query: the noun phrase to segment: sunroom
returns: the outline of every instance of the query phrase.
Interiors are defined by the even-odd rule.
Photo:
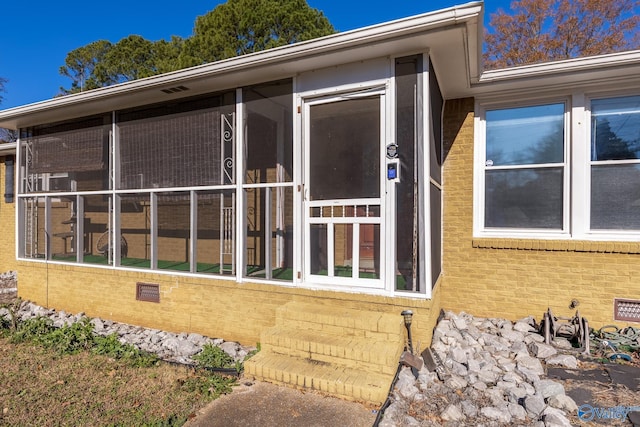
[[[288,286],[390,295],[400,293],[428,298],[441,273],[441,139],[443,92],[469,84],[468,63],[477,64],[477,51],[467,38],[476,37],[479,3],[459,7],[155,77],[5,111],[0,117],[0,125],[21,129],[17,153],[17,258],[24,261],[228,279],[240,282],[265,281]]]

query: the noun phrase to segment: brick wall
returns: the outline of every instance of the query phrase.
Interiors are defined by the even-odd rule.
[[[16,199],[14,196],[14,202],[9,204],[5,203],[4,195],[5,175],[5,168],[4,157],[0,157],[0,243],[0,272],[5,272],[10,270],[14,270],[17,268],[15,260],[15,217]]]
[[[614,297],[640,299],[640,243],[542,241],[531,239],[472,239],[473,217],[473,99],[447,100],[444,117],[444,250],[443,254],[444,278],[440,291],[442,308],[468,312],[475,315],[505,317],[512,319],[533,315],[539,320],[549,306],[556,315],[570,316],[577,310],[568,308],[572,299],[579,300],[579,312],[588,319],[592,328],[614,323],[623,326],[625,322],[614,322],[613,313]]]
[[[238,283],[233,280],[223,280],[216,278],[203,278],[87,267],[78,265],[46,264],[42,262],[19,262],[19,296],[44,306],[75,313],[84,312],[89,316],[97,316],[122,322],[177,332],[194,332],[249,344],[260,342],[260,331],[275,324],[276,308],[290,301],[327,305],[335,309],[340,307],[396,314],[402,323],[401,310],[410,309],[415,312],[412,330],[415,348],[423,348],[430,342],[432,330],[438,314],[438,306],[431,300],[419,300],[408,298],[396,298],[327,291],[318,291],[258,283]],[[136,301],[136,282],[159,284],[160,294],[160,303]]]

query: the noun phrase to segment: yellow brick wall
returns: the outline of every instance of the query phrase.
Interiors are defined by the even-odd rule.
[[[407,298],[396,298],[327,291],[318,291],[260,283],[238,283],[233,280],[228,280],[117,270],[83,266],[21,261],[18,266],[20,280],[18,290],[19,296],[43,306],[74,313],[83,312],[92,317],[96,316],[117,321],[176,332],[194,332],[249,344],[259,343],[261,331],[275,324],[276,308],[291,301],[296,301],[314,304],[328,304],[333,310],[340,307],[396,314],[401,323],[400,311],[410,309],[415,312],[412,330],[415,347],[422,349],[430,343],[431,335],[438,313],[438,308],[432,309],[432,301]],[[136,282],[152,283],[160,285],[160,303],[136,301]]]
[[[0,273],[12,270],[16,270],[17,266],[15,260],[15,215],[16,199],[14,195],[14,202],[9,204],[5,203],[4,193],[5,189],[5,158],[0,156]]]
[[[613,320],[614,298],[640,299],[640,243],[542,241],[530,239],[472,239],[473,209],[473,99],[460,99],[446,102],[444,128],[444,249],[443,253],[444,279],[440,290],[441,304],[444,309],[468,312],[475,315],[516,319],[532,314],[538,321],[549,306],[555,315],[570,316],[577,310],[568,308],[573,298],[578,301],[580,314],[589,320],[590,326],[597,327],[613,323],[623,326],[627,323]]]

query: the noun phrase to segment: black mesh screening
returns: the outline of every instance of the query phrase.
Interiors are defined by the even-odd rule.
[[[32,144],[33,157],[31,158],[30,173],[55,173],[96,171],[106,169],[108,152],[108,146],[110,125],[107,116],[85,119],[77,123],[61,124],[33,129],[33,136],[27,140]]]
[[[118,118],[120,149],[120,189],[185,187],[223,184],[222,177],[222,146],[223,130],[221,124],[221,114],[230,114],[233,110],[232,106],[222,104],[222,97],[218,96],[169,106],[165,106],[121,113]],[[224,156],[230,157],[231,153]]]

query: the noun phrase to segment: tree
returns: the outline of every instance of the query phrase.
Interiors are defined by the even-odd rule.
[[[181,67],[192,66],[276,47],[312,39],[334,33],[334,29],[322,12],[310,7],[305,0],[229,0],[208,13],[197,18],[192,37],[186,40],[180,59]]]
[[[7,79],[0,77],[0,103],[1,103],[3,99],[2,92],[3,94],[6,90],[5,86],[8,81]]]
[[[107,51],[101,61],[97,63],[94,72],[97,79],[105,84],[117,83],[149,76],[153,74],[152,42],[138,35],[131,35],[122,39]]]
[[[112,43],[106,40],[99,40],[82,47],[76,49],[68,53],[65,59],[65,65],[59,68],[59,73],[64,76],[69,77],[72,81],[70,89],[60,88],[60,94],[68,94],[98,88],[114,82],[105,82],[96,77],[94,72],[97,65],[103,61],[105,56],[113,46]]]
[[[124,82],[248,53],[315,38],[333,33],[334,29],[322,12],[308,6],[305,0],[229,0],[208,13],[196,19],[193,35],[186,40],[174,35],[169,41],[163,40],[153,42],[136,35],[131,35],[114,44],[105,40],[97,41],[71,51],[65,59],[65,65],[60,68],[60,73],[72,80],[71,88],[60,88],[60,95],[68,94]]]
[[[511,3],[511,15],[501,9],[491,15],[489,26],[490,30],[485,34],[486,48],[484,55],[485,68],[501,68],[541,62],[602,54],[635,49],[640,46],[638,31],[640,24],[640,17],[636,10],[639,6],[638,0],[516,0]]]
[[[11,142],[15,142],[17,139],[17,132],[13,130],[4,128],[0,128],[0,143]],[[9,81],[7,79],[0,77],[0,105],[3,99],[2,93],[6,92],[6,85]]]

